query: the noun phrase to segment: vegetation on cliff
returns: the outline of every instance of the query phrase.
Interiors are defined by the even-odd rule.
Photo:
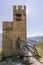
[[[41,57],[42,60],[43,58],[43,42],[42,41],[37,44],[38,52]]]

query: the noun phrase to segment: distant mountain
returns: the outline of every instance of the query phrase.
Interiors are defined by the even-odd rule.
[[[27,40],[29,43],[36,44],[41,41],[43,41],[43,36],[37,36],[33,37],[28,37]]]
[[[0,33],[0,47],[2,47],[2,33]]]
[[[38,42],[36,40],[28,39],[27,42],[33,44],[37,44]]]

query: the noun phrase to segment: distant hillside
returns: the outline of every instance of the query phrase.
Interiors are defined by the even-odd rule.
[[[28,43],[35,44],[39,43],[35,40],[29,39],[28,40],[27,39]]]
[[[40,41],[43,41],[43,36],[37,36],[33,37],[28,37],[27,40],[29,43],[36,44]]]

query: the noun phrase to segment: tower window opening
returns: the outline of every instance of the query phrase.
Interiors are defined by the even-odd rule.
[[[21,20],[21,14],[16,14],[16,20]]]

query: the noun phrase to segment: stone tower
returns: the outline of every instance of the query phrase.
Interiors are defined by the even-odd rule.
[[[18,38],[18,36],[20,40],[24,42],[26,41],[26,6],[23,7],[19,5],[18,7],[14,6],[13,7],[13,21],[9,22],[11,21],[7,22],[8,21],[3,22],[3,42],[2,47],[3,51],[3,55],[6,56],[10,55],[12,51],[14,51],[16,48],[16,42]]]

